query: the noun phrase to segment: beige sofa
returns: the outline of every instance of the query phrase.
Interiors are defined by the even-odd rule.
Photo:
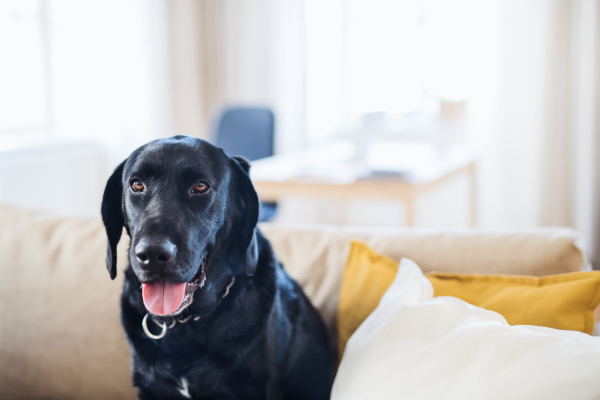
[[[0,206],[0,399],[134,399],[136,391],[131,387],[129,351],[119,320],[119,299],[126,256],[127,240],[121,241],[119,249],[119,275],[115,281],[110,280],[104,264],[106,240],[100,219],[63,216],[21,209],[13,206]],[[363,240],[377,251],[399,260],[402,256],[411,258],[426,272],[434,270],[443,271],[545,275],[589,269],[585,253],[576,232],[563,228],[527,229],[507,231],[357,228],[280,226],[262,225],[262,230],[271,241],[279,258],[292,276],[297,279],[326,321],[333,335],[340,283],[350,240]]]

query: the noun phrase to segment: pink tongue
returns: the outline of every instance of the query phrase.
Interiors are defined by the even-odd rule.
[[[162,282],[158,282],[143,284],[142,293],[144,304],[151,313],[159,315],[166,315],[175,312],[181,305],[183,301],[185,293],[185,283],[180,283]]]

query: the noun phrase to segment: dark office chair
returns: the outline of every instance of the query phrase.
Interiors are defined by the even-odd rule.
[[[274,115],[270,109],[258,107],[229,107],[222,110],[215,124],[212,139],[214,144],[224,149],[228,155],[241,155],[251,161],[273,155]],[[267,221],[273,218],[277,207],[276,203],[261,203],[258,221]]]

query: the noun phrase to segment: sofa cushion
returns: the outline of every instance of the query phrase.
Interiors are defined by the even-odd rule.
[[[277,256],[291,276],[299,282],[312,302],[320,310],[334,338],[342,276],[352,240],[363,242],[379,253],[396,260],[406,257],[414,260],[425,272],[438,271],[443,272],[501,274],[542,276],[587,270],[591,269],[581,240],[577,232],[568,228],[538,228],[493,230],[483,229],[378,228],[325,226],[321,225],[288,225],[264,224],[260,228],[273,245]]]
[[[106,239],[101,221],[97,218],[63,217],[3,205],[0,210],[0,325],[0,399],[135,399],[136,395],[131,383],[130,354],[119,318],[119,306],[123,272],[112,282],[105,266]],[[123,240],[119,247],[119,261],[126,261],[127,240]]]
[[[596,378],[600,367],[600,338],[578,332],[531,326],[510,326],[500,314],[474,306],[453,297],[433,297],[432,285],[413,261],[402,259],[395,279],[378,306],[351,337],[339,367],[332,391],[332,400],[377,399],[484,399],[597,399],[600,392],[600,380]]]
[[[398,267],[398,262],[386,256],[378,254],[361,242],[352,242],[350,252],[345,266],[340,293],[340,300],[337,318],[337,331],[338,357],[342,356],[347,342],[350,337],[368,316],[375,310],[383,295],[388,289],[394,280]]]
[[[600,302],[600,271],[587,271],[553,275],[539,278],[527,276],[481,274],[427,273],[427,277],[433,285],[435,296],[451,296],[459,298],[473,305],[500,313],[512,325],[530,325],[543,326],[557,329],[572,330],[592,334],[594,327],[594,311]],[[398,267],[398,262],[375,252],[363,243],[353,241],[345,268],[342,282],[337,324],[338,332],[338,352],[342,354],[346,343],[352,334],[377,306],[386,291],[394,280]]]
[[[531,325],[583,332],[592,335],[594,328],[594,311],[600,303],[600,271],[586,271],[540,277],[505,275],[430,273],[426,276],[434,286],[434,296],[451,296],[459,298],[471,304],[500,313],[512,325]]]

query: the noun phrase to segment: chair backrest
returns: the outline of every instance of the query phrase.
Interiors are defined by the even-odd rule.
[[[240,155],[245,157],[251,161],[273,155],[274,116],[272,111],[268,108],[254,107],[231,107],[223,109],[215,125],[212,139],[214,144],[224,149],[227,154],[232,155]]]

